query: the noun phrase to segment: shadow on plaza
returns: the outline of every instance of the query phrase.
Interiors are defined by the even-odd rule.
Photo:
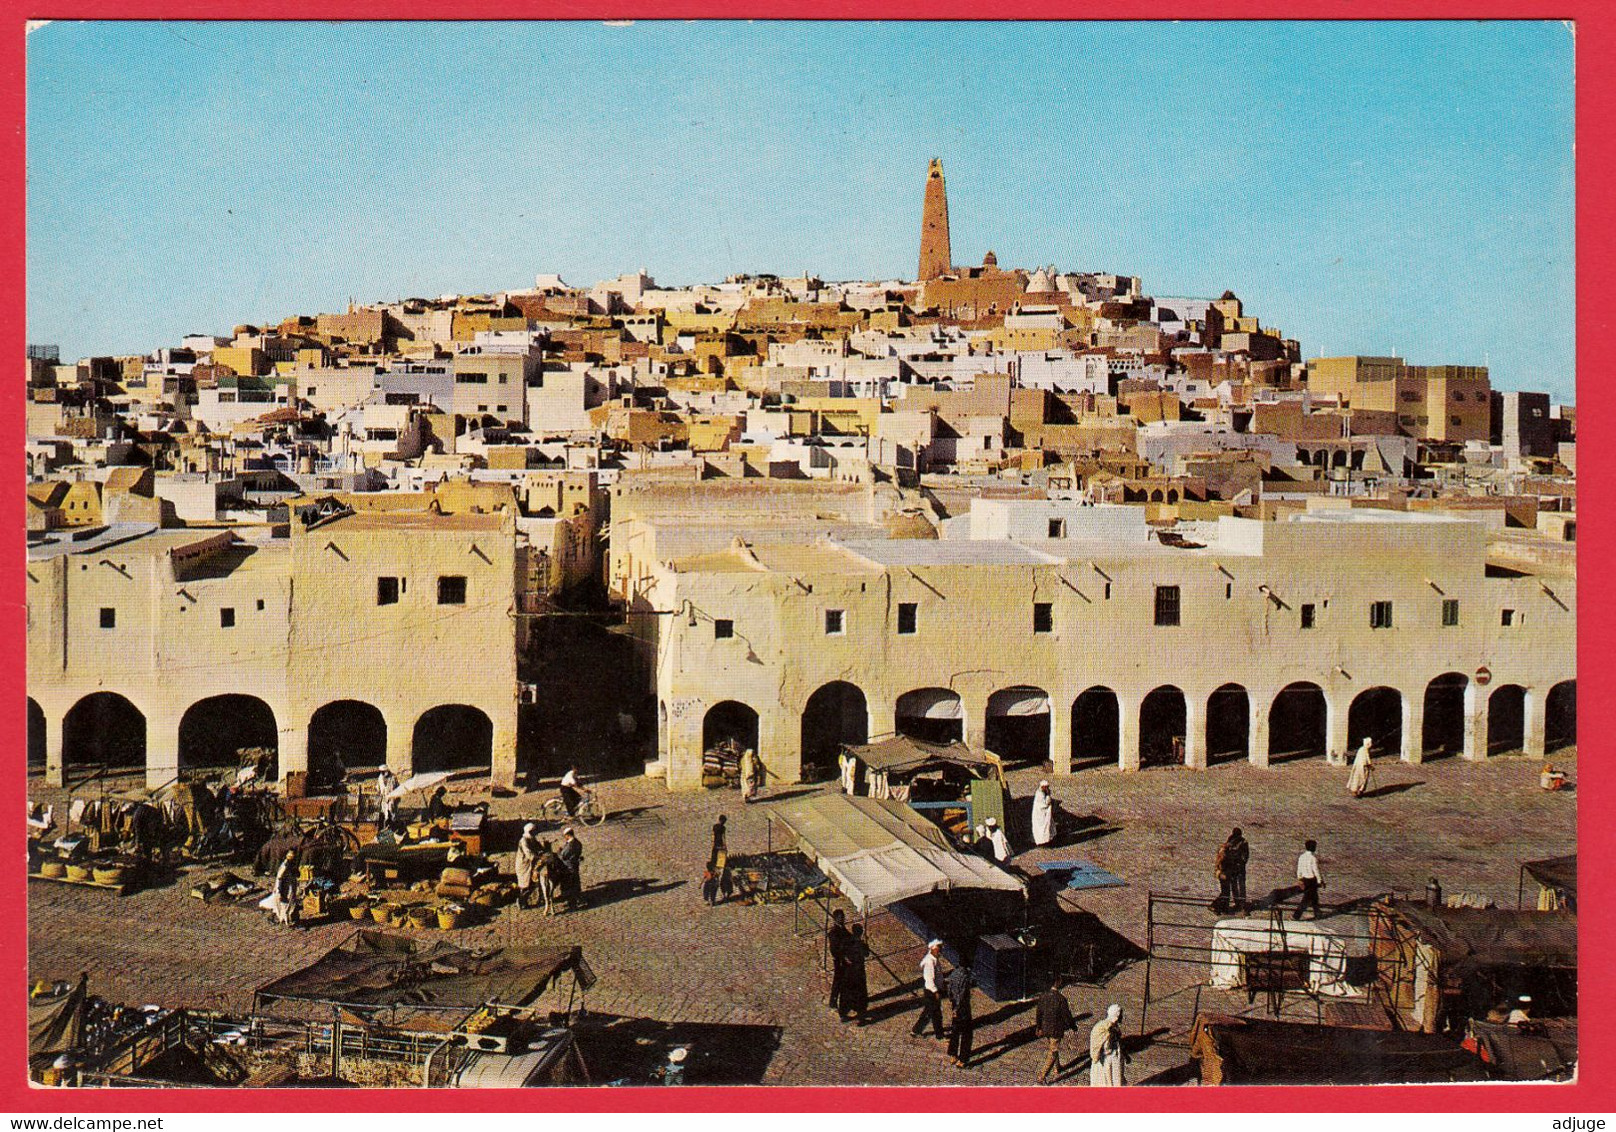
[[[650,878],[612,878],[586,888],[584,892],[585,909],[593,909],[640,897],[668,891],[686,885],[686,880],[660,882]]]
[[[574,1034],[594,1084],[647,1085],[658,1083],[653,1074],[668,1063],[668,1054],[676,1048],[688,1049],[684,1082],[691,1085],[759,1085],[780,1043],[781,1028],[775,1026],[668,1021],[603,1014],[586,1014],[575,1023]]]

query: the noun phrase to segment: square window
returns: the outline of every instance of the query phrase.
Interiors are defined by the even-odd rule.
[[[467,581],[466,576],[439,576],[438,581],[438,605],[462,605],[466,603]]]
[[[1111,582],[1106,582],[1104,585],[1104,593],[1103,595],[1105,600],[1110,600],[1112,587]]]
[[[220,624],[221,628],[232,628],[236,625],[235,611],[233,607],[225,607],[220,609]]]
[[[1156,626],[1171,627],[1180,625],[1180,588],[1176,586],[1156,586],[1155,594],[1154,622]]]
[[[1067,528],[1065,519],[1055,518],[1048,519],[1048,537],[1052,539],[1063,539],[1067,537]]]
[[[734,637],[734,631],[733,620],[729,619],[715,619],[714,623],[714,639],[730,639]]]
[[[394,604],[398,602],[400,597],[400,591],[399,578],[385,576],[377,578],[377,605],[384,605]]]
[[[1315,612],[1316,608],[1313,603],[1303,603],[1300,607],[1300,624],[1302,629],[1311,629],[1315,627]]]
[[[1391,628],[1393,624],[1392,613],[1392,602],[1388,601],[1371,602],[1370,617],[1370,627],[1376,629],[1383,628]]]
[[[902,635],[911,635],[916,633],[917,629],[918,607],[917,603],[899,603],[898,610],[897,632]]]
[[[263,611],[265,608],[265,603],[264,599],[257,599],[255,607],[257,611]]]
[[[1513,626],[1514,622],[1515,612],[1513,609],[1503,609],[1501,612],[1501,625],[1505,627]]]
[[[825,631],[826,635],[842,635],[844,631],[844,610],[826,610],[824,619]]]
[[[115,608],[107,607],[102,607],[99,611],[99,624],[102,629],[111,629],[116,627],[116,612]]]
[[[1445,599],[1442,604],[1442,627],[1454,627],[1459,625],[1459,602],[1455,599]]]
[[[1033,633],[1050,633],[1053,629],[1053,604],[1048,602],[1036,602],[1033,608]]]

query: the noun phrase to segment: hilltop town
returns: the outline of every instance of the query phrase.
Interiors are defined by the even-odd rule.
[[[905,802],[964,846],[989,838],[983,812],[1004,813],[1019,862],[1030,829],[1011,801],[1044,781],[1095,838],[1133,820],[1152,841],[1078,838],[1111,872],[1133,872],[1133,905],[1095,906],[1142,918],[1144,891],[1193,892],[1230,824],[1276,822],[1272,884],[1289,884],[1289,859],[1312,830],[1351,840],[1352,821],[1310,809],[1354,754],[1397,784],[1365,831],[1352,882],[1363,895],[1421,889],[1432,865],[1420,838],[1451,835],[1448,883],[1514,897],[1517,861],[1505,853],[1566,852],[1575,806],[1537,787],[1543,759],[1575,760],[1577,414],[1542,391],[1493,389],[1487,368],[1441,358],[1309,355],[1231,289],[1204,296],[1159,295],[1128,274],[955,261],[940,161],[915,188],[921,224],[916,279],[833,281],[764,274],[660,287],[644,269],[586,287],[539,274],[532,287],[349,304],[66,363],[47,345],[29,346],[27,405],[28,761],[36,800],[153,797],[209,778],[274,787],[285,814],[350,826],[356,842],[392,835],[371,782],[443,781],[516,829],[570,770],[614,809],[675,824],[686,912],[696,906],[707,823],[716,811],[766,799]],[[622,1014],[673,1011],[623,941],[669,930],[656,830],[608,822],[589,858],[596,875],[640,886],[580,912],[594,963],[637,989]],[[82,948],[108,973],[146,943],[88,939],[68,913],[86,893],[35,896],[32,945],[65,974]],[[936,1080],[900,1048],[883,1048],[869,1074],[801,1051],[738,1080]],[[239,940],[240,978],[268,977],[285,957],[261,924]],[[157,989],[111,975],[125,1000],[199,1006],[200,980]],[[760,852],[778,836],[751,808],[730,828]],[[731,988],[737,1019],[795,1022]],[[940,781],[902,777],[919,762],[953,767]],[[977,788],[990,778],[1009,786],[1002,803]]]

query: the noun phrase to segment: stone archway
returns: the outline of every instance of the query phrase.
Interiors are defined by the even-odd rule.
[[[257,748],[278,752],[278,728],[273,710],[261,699],[247,694],[225,694],[205,698],[191,705],[180,720],[178,740],[178,756],[180,769],[234,767],[240,764],[243,750]],[[278,763],[272,762],[269,778],[278,780]]]
[[[308,761],[311,774],[323,769],[327,776],[353,770],[381,768],[386,763],[387,741],[387,724],[383,713],[373,705],[359,700],[339,700],[326,703],[312,714],[308,730]]]
[[[63,719],[63,751],[64,769],[145,769],[147,754],[147,722],[144,714],[122,695],[109,692],[97,692],[80,698]]]
[[[835,776],[838,756],[843,744],[862,744],[868,741],[869,721],[867,700],[863,691],[851,683],[836,681],[821,686],[808,700],[801,719],[802,782],[823,781]]]
[[[1488,697],[1488,754],[1497,754],[1520,751],[1524,748],[1526,713],[1526,689],[1520,685],[1506,684],[1495,688]]]
[[[1205,748],[1208,765],[1248,760],[1250,744],[1250,698],[1245,687],[1235,682],[1219,686],[1208,698],[1205,727]]]
[[[412,731],[412,774],[471,770],[492,771],[493,726],[490,718],[480,709],[467,705],[452,704],[433,707],[419,717]]]
[[[1071,757],[1073,770],[1120,765],[1120,710],[1118,697],[1111,688],[1096,685],[1084,691],[1074,700],[1071,710]]]
[[[750,749],[761,759],[762,753],[759,749],[759,715],[753,708],[741,702],[731,700],[720,702],[708,710],[703,720],[703,752],[723,742],[732,742],[742,751]]]
[[[1348,756],[1354,754],[1365,736],[1371,740],[1371,752],[1378,757],[1401,757],[1403,730],[1403,698],[1400,692],[1390,687],[1378,686],[1364,690],[1353,699],[1348,714]]]
[[[1553,751],[1577,744],[1576,700],[1576,680],[1571,680],[1555,684],[1548,692],[1545,703],[1545,751]]]
[[[27,697],[27,766],[30,771],[45,769],[48,757],[47,744],[47,724],[42,708],[32,697]]]
[[[1269,718],[1269,762],[1275,764],[1306,758],[1322,758],[1327,754],[1329,706],[1322,688],[1311,682],[1302,681],[1287,685],[1277,693],[1270,707]]]
[[[906,692],[898,698],[895,707],[895,728],[898,733],[924,741],[942,743],[963,741],[965,737],[965,723],[963,705],[957,692],[942,688],[923,688]]]
[[[1470,679],[1462,673],[1450,672],[1435,677],[1426,687],[1423,706],[1422,750],[1424,759],[1431,760],[1452,756],[1463,752],[1465,743],[1465,703]]]
[[[987,706],[984,743],[987,749],[1001,756],[1008,767],[1040,766],[1050,759],[1051,707],[1049,696],[1043,689],[1032,686],[1017,686],[994,692],[990,697]]]
[[[1187,702],[1181,689],[1172,685],[1164,685],[1153,690],[1144,699],[1140,707],[1139,752],[1141,768],[1159,766],[1183,765],[1183,746],[1187,737]]]

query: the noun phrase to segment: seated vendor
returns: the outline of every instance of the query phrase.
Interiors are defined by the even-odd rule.
[[[1555,791],[1563,788],[1567,776],[1563,772],[1559,771],[1551,764],[1545,764],[1540,776],[1540,787],[1545,790]]]

